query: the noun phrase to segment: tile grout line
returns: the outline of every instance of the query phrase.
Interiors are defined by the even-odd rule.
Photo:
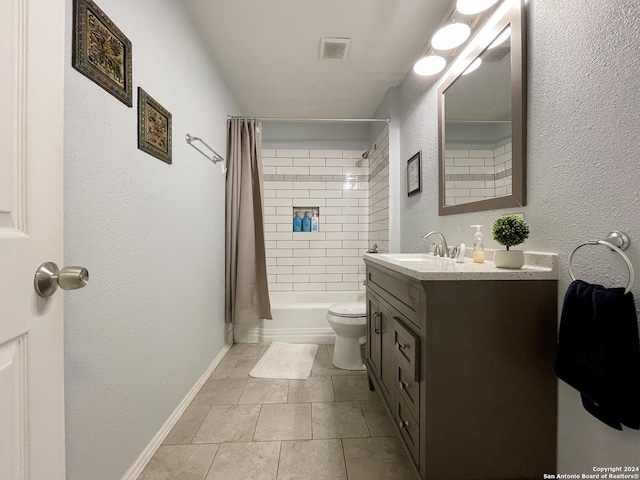
[[[341,446],[343,457],[345,472],[346,479],[348,480],[349,475],[348,474],[346,456],[344,447],[344,443],[343,440],[345,439],[340,439]]]
[[[277,479],[279,475],[280,464],[282,453],[283,442],[282,440],[278,443],[280,443],[278,458],[276,473],[276,478],[273,480],[277,480]]]
[[[246,389],[248,383],[248,379],[249,378],[245,379],[245,382],[242,390],[235,405],[240,405],[240,400]]]
[[[263,405],[261,404],[258,406],[260,407],[260,411],[258,412],[258,416],[255,424],[253,429],[253,433],[251,437],[251,442],[254,442],[255,434],[257,430],[257,425],[259,422],[260,417],[262,413],[262,409]]]
[[[211,463],[204,478],[204,480],[208,477],[211,470],[213,466],[214,461],[218,454],[222,445],[223,444],[218,444],[218,448],[217,448]]]
[[[372,434],[371,433],[371,429],[367,420],[367,417],[364,411],[364,408],[362,404],[362,400],[359,401],[359,402],[365,422],[365,425],[369,434],[369,437],[367,438],[373,438]]]
[[[198,432],[199,432],[203,425],[205,420],[211,411],[212,407],[213,406],[208,406],[208,410],[202,421],[196,430],[190,441],[186,444],[189,445],[197,445],[193,442],[196,437]]]
[[[334,398],[334,402],[336,402],[338,401],[337,398],[335,386],[334,380],[334,376],[330,376],[331,380],[333,394]]]
[[[289,404],[289,400],[291,385],[291,380],[289,380],[289,382],[287,390],[286,404]]]

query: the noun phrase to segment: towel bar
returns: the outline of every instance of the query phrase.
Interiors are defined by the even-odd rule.
[[[215,164],[222,161],[222,173],[225,174],[226,172],[225,162],[224,158],[215,151],[212,147],[199,137],[193,136],[188,133],[184,136],[187,143]],[[212,156],[207,155],[207,153],[202,150],[192,143],[195,141],[197,141],[203,144],[212,154]]]
[[[614,231],[609,234],[605,240],[588,240],[580,244],[573,249],[569,255],[568,262],[569,273],[572,280],[576,280],[572,265],[573,257],[577,250],[586,245],[603,245],[618,253],[623,259],[628,267],[629,275],[629,281],[627,286],[625,289],[625,294],[630,292],[634,282],[634,268],[628,256],[623,252],[629,245],[630,241],[628,236],[624,232]]]

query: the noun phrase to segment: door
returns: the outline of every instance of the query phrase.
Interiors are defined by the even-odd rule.
[[[394,391],[395,373],[394,340],[394,323],[393,314],[377,296],[369,291],[367,294],[367,312],[368,318],[367,341],[367,355],[372,367],[373,372],[377,379],[383,395],[391,405],[392,398],[391,395]]]
[[[367,345],[366,349],[368,358],[371,364],[374,375],[379,379],[381,375],[381,353],[379,317],[379,304],[369,291],[367,294],[367,319],[368,323],[367,334]]]
[[[392,311],[381,302],[379,306],[379,320],[381,355],[381,368],[380,377],[384,393],[390,405],[393,405],[395,390],[395,359],[394,326],[395,322]]]
[[[46,300],[34,292],[34,272],[43,261],[63,262],[63,204],[63,129],[65,2],[46,0],[0,0],[0,333],[0,476],[3,480],[32,479],[64,480],[65,475],[63,366],[63,327],[62,296],[60,292]]]

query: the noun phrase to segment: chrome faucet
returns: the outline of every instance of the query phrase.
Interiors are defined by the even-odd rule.
[[[450,256],[449,252],[449,248],[445,239],[444,235],[439,232],[435,231],[431,231],[422,237],[423,240],[426,240],[430,236],[435,234],[439,236],[441,240],[441,245],[439,251],[438,251],[437,247],[434,251],[434,255],[438,255],[438,253],[440,257],[448,257]]]
[[[378,253],[378,248],[377,244],[374,244],[373,247],[369,248],[365,253]]]

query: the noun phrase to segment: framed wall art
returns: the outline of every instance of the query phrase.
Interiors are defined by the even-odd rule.
[[[408,196],[411,196],[415,194],[420,193],[422,188],[421,181],[421,151],[417,153],[407,161],[407,188]]]
[[[138,87],[138,148],[143,151],[169,164],[172,164],[172,115],[140,87]]]
[[[92,0],[73,0],[73,38],[72,67],[89,78],[128,106],[132,107],[132,46],[130,41]]]

